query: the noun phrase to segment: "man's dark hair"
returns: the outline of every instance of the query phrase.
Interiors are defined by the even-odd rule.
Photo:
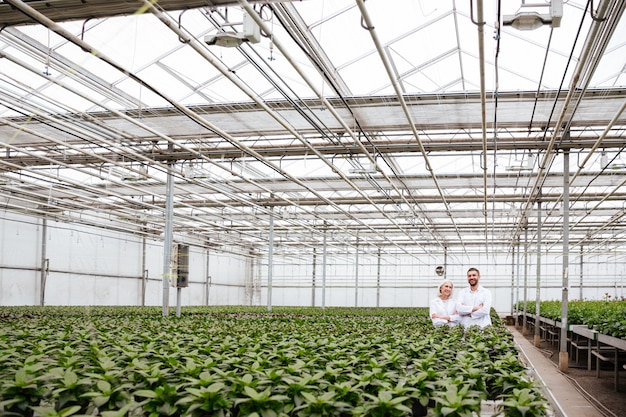
[[[472,267],[468,269],[467,273],[472,272],[470,271],[474,271],[477,272],[480,277],[480,273],[478,269],[474,267]]]

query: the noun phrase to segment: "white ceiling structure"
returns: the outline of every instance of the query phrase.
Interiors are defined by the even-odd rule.
[[[222,246],[248,253],[266,253],[270,231],[278,249],[297,253],[327,241],[335,247],[352,246],[419,255],[448,248],[464,251],[508,251],[526,232],[535,237],[539,229],[544,245],[558,247],[566,234],[572,247],[623,249],[626,244],[626,113],[626,1],[565,0],[561,21],[524,31],[505,24],[506,16],[534,7],[542,13],[550,12],[549,4],[483,0],[309,0],[288,2],[224,1],[151,1],[7,0],[0,2],[0,142],[4,146],[0,167],[0,203],[4,212],[16,212],[158,237],[164,233],[169,210],[175,238],[210,247]],[[209,39],[242,40],[239,46],[208,45]],[[245,38],[251,27],[247,15],[259,26],[260,37]]]

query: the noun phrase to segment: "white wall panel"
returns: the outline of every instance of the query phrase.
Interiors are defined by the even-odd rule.
[[[34,277],[33,271],[17,270],[0,270],[0,305],[33,305],[39,303],[39,281],[38,277]]]
[[[25,217],[13,215],[14,221],[3,222],[2,227],[0,227],[0,250],[4,260],[9,267],[29,267],[35,263],[40,264],[40,254],[39,250],[41,239],[41,232],[40,227],[36,224],[38,219],[29,219]]]
[[[48,221],[45,245],[50,271],[46,279],[45,305],[142,305],[142,271],[147,270],[145,305],[161,306],[163,301],[163,246],[161,241],[147,239],[145,246],[145,266],[143,257],[144,245],[141,237],[130,234],[99,230],[79,225]],[[6,215],[0,222],[0,305],[36,305],[40,303],[41,257],[42,246],[41,237],[43,227],[39,219],[26,216]],[[247,294],[245,286],[253,282],[250,258],[229,254],[213,252],[209,254],[208,273],[216,277],[217,284],[210,289],[212,304],[249,304],[252,293]],[[190,287],[181,291],[181,306],[206,304],[207,252],[193,247],[190,251]],[[175,308],[177,301],[176,288],[168,286],[169,308]]]
[[[142,270],[147,270],[145,305],[160,306],[163,299],[163,247],[161,241],[154,239],[143,240],[137,236],[48,221],[45,246],[50,268],[45,291],[45,304],[50,305],[142,305]],[[312,304],[313,286],[315,282],[315,306],[321,306],[323,278],[326,274],[325,306],[354,306],[358,273],[358,306],[376,307],[378,294],[381,307],[427,307],[441,279],[434,274],[435,267],[444,263],[441,254],[417,258],[403,254],[383,255],[360,253],[327,254],[325,269],[322,263],[324,258],[319,251],[315,257],[309,254],[301,257],[274,255],[272,304],[277,305],[308,306]],[[267,305],[267,288],[268,268],[265,259],[253,260],[248,257],[192,247],[189,262],[190,286],[181,290],[181,305]],[[40,300],[40,291],[43,224],[40,219],[6,213],[0,222],[0,305],[37,305]],[[513,277],[510,253],[449,254],[446,275],[455,285],[455,292],[467,285],[466,272],[471,265],[481,270],[481,284],[492,290],[495,310],[508,313],[514,300],[523,300],[523,289],[511,291],[512,285],[524,286],[523,255]],[[626,272],[625,254],[608,252],[583,254],[582,268],[579,254],[571,254],[569,273],[570,300],[580,298],[582,281],[584,299],[623,298]],[[540,296],[542,300],[561,299],[562,267],[560,253],[542,254]],[[537,268],[535,254],[529,251],[526,281],[528,288],[527,301],[534,303]],[[175,308],[177,300],[176,289],[168,286],[169,306]],[[142,260],[145,246],[145,266]],[[205,284],[210,276],[210,286]]]

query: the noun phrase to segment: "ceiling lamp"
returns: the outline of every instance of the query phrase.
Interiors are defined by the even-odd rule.
[[[207,35],[204,38],[204,42],[208,45],[215,45],[223,47],[239,47],[243,42],[260,43],[260,26],[255,22],[251,16],[244,12],[243,15],[243,32],[223,32],[215,34]]]
[[[208,175],[203,171],[195,167],[193,163],[189,163],[191,164],[186,165],[183,170],[183,174],[185,178],[194,179],[203,179],[208,178]]]
[[[563,0],[553,0],[549,3],[529,4],[522,3],[519,9],[515,15],[503,15],[503,26],[511,26],[519,30],[533,30],[545,25],[549,25],[553,28],[560,27],[561,20],[563,13]],[[549,8],[549,13],[541,13],[537,10],[545,7]]]
[[[355,168],[349,170],[350,175],[351,174],[362,175],[370,175],[377,174],[378,172],[374,163],[370,163],[369,165],[365,166],[362,165],[364,164],[359,163],[359,166]]]
[[[508,171],[533,171],[534,166],[535,162],[535,155],[529,154],[526,160],[515,160],[505,169]]]

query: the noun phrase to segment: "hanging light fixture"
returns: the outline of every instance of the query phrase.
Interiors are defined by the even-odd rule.
[[[242,32],[223,32],[215,34],[207,35],[204,38],[204,42],[208,45],[214,45],[224,47],[237,47],[245,42],[256,43],[260,42],[260,27],[247,12],[243,12],[243,28]]]
[[[600,169],[604,169],[607,167],[608,163],[608,157],[605,151],[603,150],[600,157]]]
[[[549,25],[553,28],[560,27],[561,20],[563,13],[563,0],[553,0],[548,3],[540,3],[526,4],[524,1],[515,15],[503,15],[503,26],[511,26],[519,30],[533,30],[545,25]],[[548,13],[542,13],[538,12],[543,8],[548,8]]]

